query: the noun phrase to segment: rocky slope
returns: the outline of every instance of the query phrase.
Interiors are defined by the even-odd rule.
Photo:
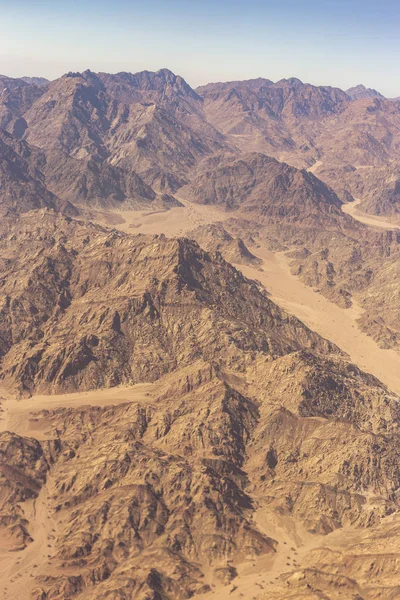
[[[341,202],[333,191],[310,173],[296,169],[260,153],[252,153],[239,156],[219,156],[209,160],[201,166],[199,175],[192,179],[191,183],[180,191],[195,203],[220,205],[227,210],[238,210],[250,218],[255,218],[271,222],[278,220],[287,224],[295,223],[298,225],[310,223],[315,219],[324,220],[323,227],[329,228],[331,220],[339,217],[344,220],[341,214]]]
[[[11,135],[0,129],[0,211],[3,215],[10,211],[18,214],[42,207],[48,208],[71,215],[77,214],[76,208],[70,203],[57,197],[46,188],[44,176],[37,166],[34,154],[27,143],[15,140]]]
[[[346,90],[346,93],[351,99],[356,100],[363,98],[379,98],[384,99],[384,97],[381,93],[376,90],[371,88],[366,88],[364,85],[360,84],[350,88]]]
[[[319,291],[332,301],[349,308],[355,300],[364,313],[359,320],[359,326],[385,348],[399,348],[400,332],[397,285],[399,254],[399,237],[396,232],[380,234],[350,218],[341,211],[342,204],[336,194],[312,174],[277,161],[260,153],[250,153],[237,156],[217,156],[203,162],[191,183],[179,192],[195,203],[220,206],[234,215],[223,226],[254,248],[259,243],[274,251],[290,250],[293,261],[293,271],[303,282]],[[211,243],[203,228],[203,235],[199,232],[198,242],[211,249]],[[223,239],[215,229],[214,234],[222,248]]]
[[[282,358],[263,370],[266,385],[256,398],[248,397],[226,382],[211,368],[199,362],[182,372],[179,378],[167,381],[162,395],[145,403],[131,403],[112,408],[77,410],[60,409],[35,416],[47,424],[47,436],[58,439],[60,450],[51,471],[48,493],[50,513],[56,516],[56,526],[46,569],[36,571],[32,598],[86,597],[187,598],[207,590],[222,577],[231,578],[244,559],[275,555],[280,543],[258,529],[252,517],[260,502],[272,514],[291,514],[311,532],[327,533],[349,523],[358,527],[378,525],[385,514],[397,508],[391,496],[398,483],[397,460],[397,421],[395,400],[391,401],[379,384],[352,369],[320,362],[313,357],[299,354]],[[386,416],[383,412],[377,425],[384,433],[375,433],[368,414],[363,408],[364,398],[377,407],[389,400]],[[374,506],[368,506],[363,499],[367,493],[376,494]],[[379,448],[379,462],[371,465],[369,456]],[[325,390],[325,404],[313,394]],[[333,379],[326,380],[325,369],[329,369]],[[352,438],[351,446],[341,440]],[[293,374],[289,383],[287,368]],[[356,385],[362,397],[353,392]],[[338,404],[329,402],[332,394]]]
[[[20,79],[26,83],[41,86],[45,86],[51,82],[47,79],[43,77],[33,77],[25,76],[20,78]]]
[[[225,134],[228,140],[243,151],[260,151],[297,167],[308,168],[333,187],[342,200],[347,201],[352,193],[357,198],[352,173],[359,168],[357,175],[362,186],[364,181],[364,167],[384,167],[391,161],[398,161],[399,119],[399,103],[384,99],[380,94],[357,88],[349,94],[335,88],[311,86],[296,79],[285,80],[276,83],[259,79],[225,84],[210,84],[197,90],[204,98],[204,108],[208,121]],[[375,204],[380,205],[379,194]]]
[[[183,239],[169,240],[163,237],[132,236],[79,223],[44,211],[19,218],[10,217],[1,224],[2,292],[0,338],[2,342],[1,379],[22,392],[47,391],[58,392],[153,380],[168,372],[191,362],[196,357],[217,361],[222,368],[238,368],[251,361],[254,352],[276,357],[285,352],[305,347],[329,350],[331,346],[321,340],[296,320],[284,315],[257,289],[219,256],[213,260],[195,244]],[[251,310],[242,302],[245,297],[251,304]]]
[[[398,511],[399,400],[374,378],[348,363],[334,346],[279,309],[257,287],[217,255],[207,254],[190,240],[118,233],[42,210],[3,219],[0,226],[1,274],[3,297],[1,327],[1,383],[21,392],[86,390],[153,380],[153,392],[116,406],[68,407],[35,412],[26,424],[33,438],[15,433],[0,433],[2,537],[7,543],[0,556],[15,556],[17,575],[8,581],[7,590],[25,588],[27,597],[37,599],[86,598],[185,599],[232,580],[243,561],[263,559],[272,564],[282,551],[282,538],[259,526],[256,517],[262,508],[272,521],[280,516],[297,521],[311,535],[327,535],[343,527],[380,527],[388,514]],[[18,565],[40,541],[40,549],[19,576]],[[35,515],[40,515],[40,527],[35,526]]]
[[[247,264],[257,266],[262,262],[254,256],[249,250],[241,238],[230,234],[220,223],[210,225],[202,225],[188,232],[187,236],[191,239],[195,239],[202,248],[209,252],[220,252],[226,261],[231,263],[240,264]]]
[[[362,200],[359,208],[363,211],[374,215],[394,217],[398,219],[400,212],[400,168],[399,163],[394,162],[388,166],[382,167],[379,169],[370,169],[368,173],[366,172],[363,178],[363,184],[360,196]]]
[[[48,151],[56,151],[78,161],[84,173],[92,163],[100,173],[105,170],[115,173],[114,177],[128,177],[132,170],[148,184],[163,192],[174,191],[184,182],[188,172],[198,159],[223,147],[223,137],[202,118],[202,100],[183,79],[165,69],[155,73],[144,72],[134,75],[127,73],[112,75],[87,71],[83,73],[70,73],[55,81],[50,83],[42,97],[26,112],[25,117],[28,127],[25,135],[29,142],[43,149],[50,160]],[[55,176],[54,170],[50,163],[47,174],[51,186]],[[71,198],[70,190],[58,189],[60,195]],[[98,188],[104,187],[99,179]]]
[[[11,127],[18,127],[22,135],[26,124],[22,116],[40,97],[44,91],[41,86],[26,82],[22,79],[16,79],[9,77],[0,75],[0,86],[1,90],[0,97],[0,128]]]
[[[36,440],[21,437],[11,432],[0,432],[0,477],[1,499],[0,504],[1,514],[0,518],[1,544],[1,549],[11,552],[26,548],[33,540],[28,531],[29,524],[19,503],[23,503],[37,497],[39,491],[46,481],[46,476],[50,467],[50,457],[58,442],[52,442],[41,444]]]
[[[293,254],[293,272],[299,275],[305,283],[318,288],[333,299],[332,293],[334,289],[342,289],[342,299],[350,304],[352,296],[365,311],[359,320],[360,326],[376,340],[384,348],[399,348],[400,336],[400,322],[398,308],[398,294],[397,283],[399,264],[399,252],[400,234],[395,231],[370,234],[366,240],[331,238],[325,248],[319,251]]]

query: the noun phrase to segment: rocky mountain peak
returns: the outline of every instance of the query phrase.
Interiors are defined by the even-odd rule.
[[[173,73],[173,72],[165,68],[155,72],[145,71],[134,74],[130,73],[119,73],[114,77],[120,78],[127,82],[135,88],[142,91],[150,91],[157,92],[164,95],[170,96],[174,94],[182,95],[190,97],[199,101],[199,97],[196,93],[182,77]]]
[[[362,83],[358,85],[350,88],[345,91],[352,100],[356,100],[364,98],[379,98],[384,99],[384,97],[381,93],[374,89],[365,87]]]
[[[279,80],[275,85],[278,86],[287,85],[293,88],[300,88],[305,85],[301,80],[295,77],[291,77],[291,78]]]
[[[44,86],[51,82],[47,79],[43,77],[38,77],[24,76],[20,78],[20,79],[26,83],[35,85],[40,86]]]

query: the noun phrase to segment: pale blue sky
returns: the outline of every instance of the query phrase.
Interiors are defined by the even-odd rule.
[[[360,83],[376,88],[388,96],[400,96],[400,44],[399,40],[400,0],[342,0],[213,0],[147,0],[139,1],[69,0],[0,0],[0,73],[12,76],[39,75],[54,78],[69,70],[122,71],[156,70],[165,66],[184,76],[193,87],[211,81],[222,81],[263,76],[274,80],[294,76],[311,83],[336,85],[343,88]]]

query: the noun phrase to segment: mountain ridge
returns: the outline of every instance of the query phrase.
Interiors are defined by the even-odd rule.
[[[54,192],[66,200],[73,201],[73,194],[81,195],[80,201],[101,205],[113,202],[113,193],[122,198],[126,191],[111,187],[107,198],[98,197],[98,189],[110,187],[111,180],[126,179],[132,170],[156,193],[174,194],[182,185],[186,185],[201,161],[217,152],[259,151],[297,167],[315,169],[315,174],[332,187],[344,202],[364,192],[371,195],[371,183],[378,188],[366,166],[384,167],[388,161],[399,161],[396,140],[399,134],[399,110],[396,101],[387,100],[377,92],[355,86],[352,97],[338,88],[307,84],[294,77],[275,82],[262,78],[245,81],[208,84],[195,90],[182,78],[166,68],[156,72],[144,71],[135,74],[123,72],[112,74],[91,72],[69,73],[43,86],[7,79],[12,100],[0,99],[0,116],[4,127],[48,153],[50,148],[60,153],[59,163],[74,159],[83,175],[94,160],[98,174],[90,174],[93,183],[86,196],[76,188],[65,187],[51,166],[46,174],[50,190],[56,177]],[[377,214],[395,214],[398,208],[392,189],[391,178],[387,177],[383,184],[382,196],[364,204],[364,210]],[[101,183],[104,171],[110,172],[106,186]],[[47,156],[46,163],[50,166],[55,162],[53,156]]]

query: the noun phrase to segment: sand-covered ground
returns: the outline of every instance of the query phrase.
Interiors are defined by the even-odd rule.
[[[343,205],[342,211],[351,216],[355,219],[364,224],[376,228],[378,228],[387,230],[400,229],[399,225],[397,225],[388,220],[383,217],[376,216],[361,212],[358,208],[363,199],[357,199],[353,202]]]
[[[283,253],[272,253],[264,249],[257,249],[251,248],[252,253],[263,260],[262,271],[249,266],[237,265],[247,277],[260,281],[271,295],[271,299],[281,307],[297,317],[313,330],[333,342],[349,355],[351,360],[365,371],[373,374],[390,388],[394,393],[400,394],[400,355],[396,351],[381,349],[372,338],[364,333],[358,328],[357,319],[362,315],[362,309],[354,304],[351,308],[344,309],[333,303],[311,288],[305,285],[290,273],[289,260]]]

